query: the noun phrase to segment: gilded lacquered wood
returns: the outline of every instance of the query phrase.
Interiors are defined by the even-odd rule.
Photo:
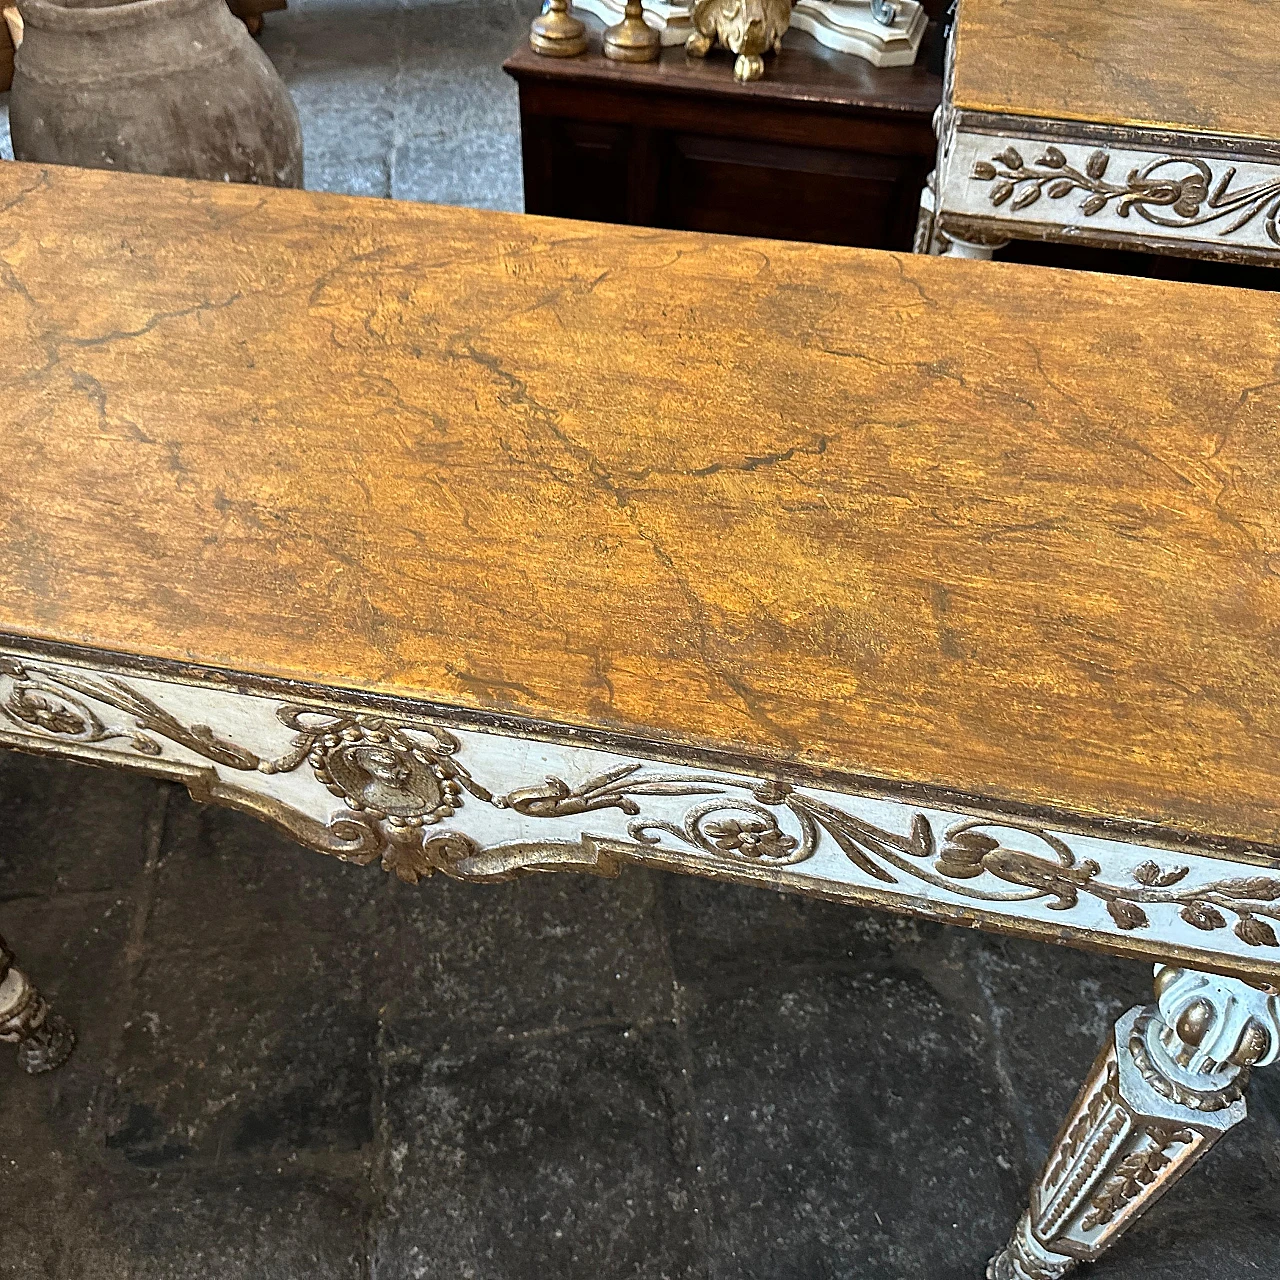
[[[1280,111],[1280,55],[1274,35],[1280,9],[1274,0],[1234,0],[1216,4],[1198,0],[1126,0],[1122,3],[1101,3],[1097,0],[962,0],[956,36],[955,105],[959,110],[1101,123],[1120,127],[1145,127],[1273,140]]]
[[[532,872],[575,871],[616,876],[629,863],[751,884],[1151,959],[1171,959],[1266,981],[1280,980],[1280,872],[1137,839],[1073,832],[955,802],[944,808],[907,798],[822,787],[782,769],[754,774],[744,762],[693,764],[589,746],[568,734],[536,738],[525,732],[468,726],[437,708],[409,703],[393,708],[354,704],[339,691],[290,690],[286,696],[136,675],[127,668],[0,650],[0,745],[141,770],[186,784],[196,798],[229,804],[274,822],[307,847],[364,865],[375,862],[410,883],[435,873],[486,883]]]
[[[937,788],[1079,816],[1155,822],[1202,837],[1280,844],[1277,664],[1280,333],[1270,297],[1172,284],[125,176],[0,166],[0,275],[6,330],[0,365],[0,631],[538,719]]]

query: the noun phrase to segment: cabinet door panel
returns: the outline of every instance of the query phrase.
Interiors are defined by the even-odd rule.
[[[630,154],[632,149],[632,129],[622,126],[581,121],[526,116],[522,122],[526,212],[615,223],[627,223]]]
[[[675,228],[882,248],[910,248],[919,195],[930,161],[917,156],[890,156],[775,145],[693,135],[671,135],[662,214],[662,224]]]

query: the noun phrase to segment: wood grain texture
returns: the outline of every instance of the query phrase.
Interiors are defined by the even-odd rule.
[[[1085,815],[1157,821],[1197,834],[1280,844],[1280,316],[1271,295],[1105,276],[10,164],[0,166],[0,631],[407,696],[922,783]]]
[[[959,109],[1275,140],[1280,124],[1280,49],[1275,38],[1280,12],[1278,0],[1230,0],[1222,4],[1200,0],[961,0],[956,30],[954,103]]]

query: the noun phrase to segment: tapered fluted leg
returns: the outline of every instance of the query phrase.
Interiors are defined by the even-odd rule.
[[[1280,1004],[1275,996],[1240,981],[1167,966],[1156,967],[1157,1004],[1132,1009],[1118,1020],[1113,1039],[1104,1047],[1059,1134],[1008,1246],[988,1264],[988,1280],[1057,1280],[1083,1261],[1095,1260],[1226,1132],[1246,1116],[1243,1092],[1252,1067],[1272,1062],[1280,1052]]]
[[[23,972],[14,967],[14,954],[0,937],[0,1042],[16,1043],[19,1064],[27,1073],[36,1074],[57,1068],[67,1059],[75,1045],[74,1033],[66,1021],[51,1011],[47,1002]]]

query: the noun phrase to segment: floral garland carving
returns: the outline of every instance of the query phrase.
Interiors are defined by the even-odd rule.
[[[1071,911],[1084,895],[1101,901],[1118,928],[1128,931],[1150,927],[1146,905],[1176,906],[1183,921],[1204,932],[1226,929],[1232,916],[1234,936],[1250,947],[1280,947],[1272,920],[1280,920],[1280,877],[1257,873],[1186,887],[1189,868],[1146,861],[1133,870],[1131,884],[1104,877],[1098,861],[1078,859],[1064,840],[1033,825],[965,818],[936,833],[928,816],[915,812],[907,834],[884,829],[778,780],[749,781],[715,774],[662,772],[636,762],[622,764],[573,786],[558,776],[498,794],[478,782],[457,758],[461,743],[443,727],[371,713],[289,704],[277,707],[277,718],[294,736],[288,752],[268,760],[201,725],[187,726],[122,680],[29,666],[0,656],[0,674],[11,682],[0,713],[28,732],[81,744],[125,738],[140,755],[159,756],[161,737],[229,769],[281,775],[304,766],[345,807],[325,824],[299,814],[287,824],[303,842],[362,864],[380,856],[384,868],[411,883],[438,870],[461,879],[499,878],[546,866],[548,843],[520,846],[500,874],[484,864],[478,844],[462,832],[431,832],[471,800],[529,818],[560,819],[614,808],[631,818],[626,832],[638,851],[661,844],[664,835],[720,863],[782,868],[806,862],[826,839],[866,876],[886,886],[914,880],[974,901],[997,903],[1046,902],[1050,910]],[[649,797],[705,797],[677,822],[642,815],[642,799]],[[552,859],[553,864],[591,869],[595,838],[583,835],[587,852]],[[88,704],[91,700],[131,718],[132,724],[110,727]],[[1005,843],[1004,832],[1041,847],[1037,853]]]
[[[970,180],[993,184],[988,199],[997,208],[1008,202],[1011,211],[1024,211],[1043,197],[1058,201],[1078,191],[1084,195],[1079,211],[1090,218],[1114,203],[1117,215],[1127,218],[1132,210],[1151,224],[1168,227],[1194,227],[1227,220],[1217,233],[1225,237],[1239,231],[1262,213],[1266,236],[1280,246],[1277,216],[1280,211],[1280,178],[1232,191],[1238,169],[1229,165],[1215,184],[1210,164],[1198,158],[1165,156],[1129,172],[1122,184],[1105,180],[1111,156],[1097,149],[1088,156],[1083,170],[1072,166],[1059,148],[1050,146],[1030,165],[1011,144],[990,160],[976,161]]]
[[[1220,880],[1192,888],[1177,888],[1190,869],[1147,861],[1134,868],[1132,886],[1101,879],[1101,866],[1091,858],[1079,862],[1065,841],[1039,828],[1016,823],[966,819],[945,829],[940,849],[926,815],[914,815],[910,834],[902,835],[875,826],[782,784],[770,782],[757,786],[754,797],[764,805],[784,805],[798,818],[801,834],[799,840],[782,832],[772,814],[756,805],[733,806],[752,815],[732,828],[721,822],[713,831],[707,821],[724,803],[699,806],[690,811],[683,826],[662,822],[632,822],[628,832],[639,841],[654,843],[656,830],[666,832],[705,852],[774,865],[805,861],[813,853],[822,829],[860,870],[884,883],[899,884],[897,872],[972,899],[1002,903],[1050,898],[1049,909],[1063,911],[1076,908],[1082,894],[1101,900],[1118,928],[1128,931],[1149,927],[1150,920],[1142,904],[1178,905],[1183,920],[1204,932],[1227,927],[1226,911],[1236,916],[1233,933],[1249,946],[1280,946],[1274,927],[1263,918],[1280,919],[1280,877],[1257,875]],[[1014,831],[1044,845],[1047,857],[1005,845],[993,832]],[[968,883],[987,874],[1010,889],[992,889]]]

